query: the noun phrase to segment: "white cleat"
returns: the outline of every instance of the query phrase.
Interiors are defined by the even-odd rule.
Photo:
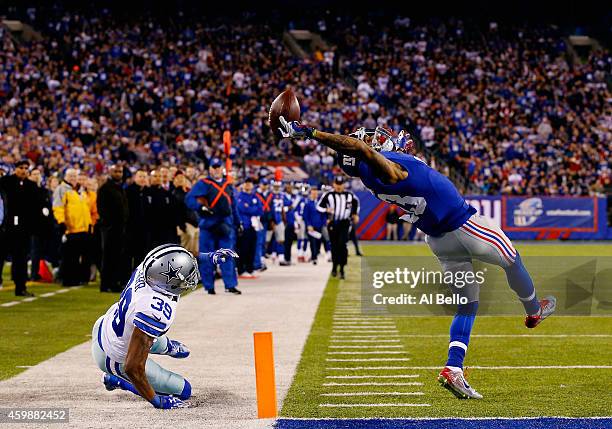
[[[440,373],[437,379],[440,384],[458,398],[461,399],[482,399],[483,396],[473,389],[467,382],[462,370],[452,370],[446,366]]]

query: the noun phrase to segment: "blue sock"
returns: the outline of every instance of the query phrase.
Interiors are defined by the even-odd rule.
[[[505,269],[506,275],[509,285],[515,292],[521,301],[528,315],[533,315],[538,313],[540,306],[532,280],[528,272],[522,262],[520,255],[517,252],[515,263]]]
[[[470,335],[475,319],[478,307],[478,300],[467,304],[462,304],[458,305],[457,312],[450,326],[450,338],[448,356],[448,360],[445,366],[463,369],[463,363],[469,342]]]

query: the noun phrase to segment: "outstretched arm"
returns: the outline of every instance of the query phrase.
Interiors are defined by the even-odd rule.
[[[376,151],[371,148],[362,140],[349,136],[326,133],[300,124],[296,121],[288,122],[282,116],[279,118],[282,126],[280,130],[284,137],[293,138],[311,138],[340,153],[352,156],[367,163],[371,167],[372,167],[382,180],[388,183],[394,184],[406,178],[409,174],[401,166],[389,160]]]

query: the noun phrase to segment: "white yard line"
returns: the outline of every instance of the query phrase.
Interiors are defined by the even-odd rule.
[[[65,293],[69,291],[69,289],[61,289],[57,291],[58,294]]]
[[[402,351],[328,351],[327,355],[380,355],[401,354],[405,354],[408,352]]]
[[[23,299],[22,302],[31,302],[37,299],[37,297],[30,297]]]
[[[345,329],[332,329],[333,334],[334,333],[386,333],[392,333],[398,335],[399,335],[399,331],[395,330],[365,330]]]
[[[425,393],[418,391],[414,392],[353,392],[331,393],[323,393],[319,396],[334,397],[342,397],[365,396],[421,396]]]
[[[360,359],[362,358],[350,359],[349,359],[326,358],[326,361],[331,362],[374,362],[397,361],[408,361],[411,359],[409,358],[368,358]]]
[[[56,295],[56,292],[47,292],[49,293],[42,294],[39,296],[43,298],[50,297]]]
[[[470,338],[574,338],[578,337],[593,338],[611,338],[612,334],[472,334]],[[429,338],[433,337],[440,338],[448,338],[449,334],[400,334],[396,337],[407,338]],[[377,336],[373,335],[354,335],[354,337],[368,338]]]
[[[428,407],[432,405],[423,403],[383,403],[361,404],[362,403],[355,404],[351,404],[341,403],[337,404],[331,403],[327,403],[323,404],[319,404],[319,407],[336,408],[343,408],[366,407]]]
[[[345,346],[330,345],[329,348],[332,349],[377,349],[386,348],[384,349],[391,348],[401,348],[404,346],[400,345],[343,345]]]
[[[366,367],[326,367],[326,370],[336,370],[351,371],[374,370],[380,371],[389,370],[415,369],[414,367],[406,366],[368,366]]]
[[[398,343],[402,340],[396,339],[390,339],[370,340],[348,339],[341,339],[336,337],[329,340],[333,343]]]
[[[542,366],[469,366],[468,369],[491,370],[528,370],[551,369],[612,369],[612,365],[553,365],[547,366]],[[442,369],[442,366],[438,365],[439,366],[419,366],[405,367],[406,369],[421,370],[429,370]]]
[[[399,374],[395,375],[347,375],[327,376],[324,378],[329,379],[365,379],[386,378],[384,379],[391,378],[418,378],[421,376],[418,374]]]
[[[6,303],[0,304],[0,306],[5,307],[10,307],[22,303],[19,301],[11,301]]]
[[[324,383],[321,385],[326,387],[347,386],[421,386],[425,383],[419,382],[371,382],[349,383],[342,383],[330,382],[328,383]]]

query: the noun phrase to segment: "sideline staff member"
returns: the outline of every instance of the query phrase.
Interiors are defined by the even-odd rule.
[[[14,174],[0,178],[0,189],[3,195],[3,203],[6,216],[3,222],[6,232],[0,245],[4,248],[0,250],[0,254],[4,253],[4,256],[11,256],[12,264],[11,272],[13,281],[15,285],[15,295],[30,297],[34,295],[26,290],[27,272],[27,256],[31,238],[32,218],[41,207],[36,207],[36,185],[31,181],[27,179],[29,164],[29,160],[20,160],[15,165]]]
[[[332,276],[337,276],[339,270],[341,279],[345,278],[344,268],[347,263],[348,255],[347,243],[352,220],[353,224],[357,226],[358,220],[358,214],[359,205],[358,200],[354,193],[345,190],[345,182],[343,176],[337,176],[334,180],[333,186],[334,190],[324,194],[317,205],[317,210],[328,213],[329,218],[328,223],[328,228],[330,237],[333,269],[332,267]]]

